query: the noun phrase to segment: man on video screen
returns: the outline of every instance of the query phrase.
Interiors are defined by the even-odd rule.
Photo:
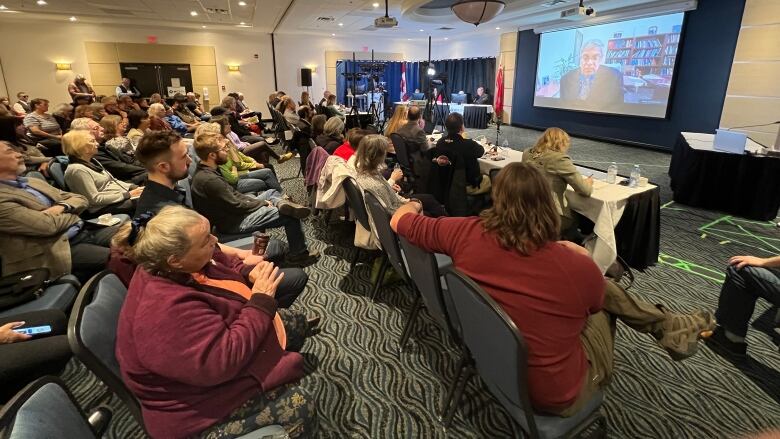
[[[589,108],[606,109],[623,104],[623,84],[621,72],[608,66],[601,66],[605,53],[604,44],[599,40],[593,39],[586,42],[581,48],[579,68],[568,72],[563,77],[561,81],[560,96],[562,100],[580,101]]]

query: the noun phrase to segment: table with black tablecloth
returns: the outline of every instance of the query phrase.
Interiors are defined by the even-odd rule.
[[[713,143],[714,135],[682,132],[674,148],[669,169],[674,202],[711,210],[715,210],[754,220],[771,220],[776,217],[780,208],[780,158],[746,154],[736,154],[714,150]],[[759,151],[761,146],[749,140],[747,150],[751,152]]]

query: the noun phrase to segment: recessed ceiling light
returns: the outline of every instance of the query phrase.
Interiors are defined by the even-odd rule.
[[[241,21],[243,22],[240,22],[240,25],[243,26],[245,25],[245,22]]]
[[[448,37],[445,37],[444,40],[448,40]]]
[[[198,12],[196,11],[191,11],[190,14],[192,16],[198,16]]]
[[[498,30],[502,29],[499,27],[494,28],[497,30]]]
[[[407,38],[407,41],[411,41],[411,38]]]
[[[200,26],[205,29],[206,28],[208,27],[205,25]]]
[[[333,33],[331,35],[332,37],[336,35],[337,34]]]
[[[342,23],[338,23],[338,26],[342,27],[345,25]]]
[[[40,6],[44,6],[48,4],[47,3],[45,0],[37,0],[36,4]]]
[[[424,29],[419,29],[420,32],[424,32]]]
[[[0,10],[7,10],[8,8],[4,5],[0,4]]]
[[[245,1],[239,1],[238,4],[240,6],[245,6],[247,5]]]
[[[77,21],[77,17],[73,16],[71,16],[70,18],[69,16],[69,21],[73,22]]]
[[[378,8],[379,7],[379,3],[375,3],[377,2],[373,3],[372,5],[374,8]]]

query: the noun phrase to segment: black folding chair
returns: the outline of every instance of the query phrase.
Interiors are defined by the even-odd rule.
[[[408,152],[405,139],[399,133],[392,133],[389,137],[394,147],[397,160],[401,167],[407,182],[413,187],[416,187],[416,180],[414,166],[411,158]]]
[[[397,236],[390,226],[390,217],[385,208],[374,194],[366,191],[364,197],[367,210],[372,221],[372,229],[377,236],[383,251],[383,255],[382,262],[379,273],[379,280],[383,279],[389,266],[391,266],[404,281],[411,286],[411,281],[405,267]],[[372,294],[372,301],[375,297],[381,284],[381,281],[375,284]],[[418,294],[413,305],[413,310],[419,309],[418,303],[420,299]],[[408,321],[404,335],[407,333],[410,326]],[[405,340],[405,336],[402,336],[402,345]],[[415,316],[410,315],[410,320]]]
[[[356,220],[356,225],[359,224],[366,230],[370,231],[371,228],[363,197],[361,192],[353,178],[346,178],[342,184],[346,195],[348,206]],[[359,259],[362,249],[356,246],[353,255],[350,266],[350,273],[352,272]]]
[[[28,385],[13,397],[0,411],[0,436],[11,438],[40,439],[61,438],[98,438],[103,437],[113,414],[107,407],[101,406],[96,409],[87,417],[74,397],[60,378],[47,376],[36,380]]]
[[[530,438],[572,438],[584,436],[590,438],[606,436],[606,420],[599,410],[604,397],[600,391],[577,413],[570,417],[564,417],[534,414],[528,390],[528,348],[516,325],[500,306],[471,279],[454,268],[444,274],[464,343],[474,363],[476,371],[493,395],[507,411],[513,420]],[[457,387],[452,407],[445,418],[445,425],[449,424],[473,369],[469,369]]]

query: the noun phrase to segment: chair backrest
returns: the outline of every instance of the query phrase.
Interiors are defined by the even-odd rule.
[[[364,194],[365,203],[373,224],[372,228],[395,271],[407,282],[410,280],[404,264],[398,237],[392,229],[390,225],[390,216],[384,207],[375,195],[367,191]]]
[[[527,386],[527,347],[515,324],[498,304],[471,279],[453,268],[444,275],[462,331],[463,342],[468,349],[475,363],[478,373],[493,395],[510,411],[522,410],[525,414],[532,438],[538,436]]]
[[[49,163],[49,174],[54,181],[58,188],[62,190],[68,190],[64,175],[64,167],[58,160],[52,159]]]
[[[412,244],[404,237],[399,238],[409,276],[417,288],[428,312],[437,322],[456,342],[460,345],[460,324],[457,320],[457,315],[454,310],[449,291],[442,288],[441,276],[435,255]]]
[[[118,277],[106,269],[89,280],[80,293],[72,310],[68,325],[68,342],[75,356],[91,371],[122,399],[140,426],[144,427],[140,404],[124,383],[121,377],[119,365],[115,354],[116,338],[119,315],[126,296],[127,290]]]
[[[92,429],[74,397],[59,378],[48,376],[39,379],[28,385],[10,400],[0,412],[0,436],[11,439],[44,439],[60,437],[65,438],[97,438],[96,434]]]
[[[353,178],[349,177],[344,179],[343,184],[342,182],[349,207],[359,224],[365,229],[370,231],[371,229],[367,212],[362,194]]]
[[[446,156],[451,161],[449,165],[439,165],[432,163],[428,177],[428,188],[431,194],[441,203],[445,205],[448,213],[452,216],[466,216],[468,212],[465,169],[462,165],[462,160],[459,154],[452,151],[443,150],[439,148],[434,148],[431,152],[432,157]]]
[[[413,167],[408,151],[406,147],[406,141],[399,133],[393,133],[389,136],[395,150],[398,161],[403,168],[405,175],[407,170],[412,171]]]

